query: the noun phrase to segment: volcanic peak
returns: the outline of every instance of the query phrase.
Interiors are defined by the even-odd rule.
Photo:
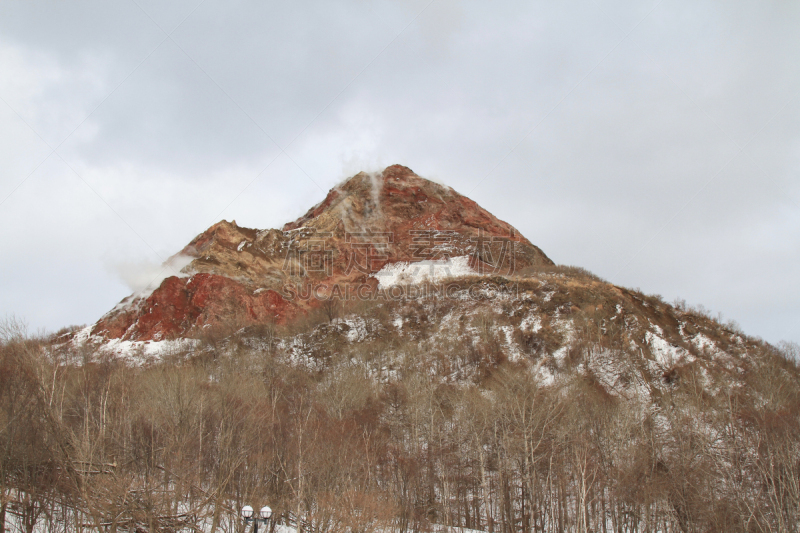
[[[450,188],[420,177],[404,165],[392,165],[380,173],[361,172],[330,190],[324,200],[295,221],[287,224],[281,229],[258,230],[238,226],[235,221],[220,221],[193,239],[179,254],[192,260],[181,272],[185,277],[168,277],[152,294],[128,297],[93,326],[91,333],[108,338],[144,340],[186,336],[190,331],[229,320],[255,324],[270,319],[288,320],[304,307],[319,303],[287,301],[285,288],[311,282],[319,284],[356,283],[377,284],[374,275],[388,264],[470,257],[470,267],[482,273],[489,267],[509,273],[532,266],[551,266],[553,261],[509,224],[500,220],[471,200]],[[311,255],[321,241],[324,268],[315,268]],[[501,255],[480,244],[487,242],[508,252],[501,266],[494,260]],[[364,268],[354,268],[354,257],[360,253],[370,256]]]

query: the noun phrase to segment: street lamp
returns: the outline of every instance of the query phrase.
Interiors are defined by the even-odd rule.
[[[262,507],[259,513],[259,516],[254,517],[254,510],[251,506],[247,505],[242,508],[241,513],[246,525],[254,521],[254,533],[258,533],[258,528],[259,522],[263,523],[266,529],[269,520],[272,514],[271,508],[267,506]]]

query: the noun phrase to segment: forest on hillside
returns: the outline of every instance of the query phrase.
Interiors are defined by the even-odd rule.
[[[622,339],[601,333],[590,322],[572,336],[566,370],[551,382],[542,382],[529,371],[530,361],[540,356],[534,346],[525,361],[508,360],[491,315],[467,317],[477,335],[431,346],[413,338],[375,334],[358,343],[347,340],[347,322],[333,315],[290,328],[270,325],[212,331],[188,347],[146,364],[133,365],[88,346],[54,349],[56,336],[27,335],[15,322],[4,323],[0,349],[0,533],[19,530],[25,533],[183,531],[241,533],[245,527],[238,515],[242,505],[270,505],[275,512],[271,525],[286,524],[305,532],[429,531],[439,524],[492,532],[673,532],[794,532],[800,525],[800,372],[791,354],[761,342],[735,370],[736,381],[724,375],[709,376],[703,365],[684,365],[664,375],[658,387],[641,382],[647,397],[626,397],[611,393],[589,369],[588,361],[608,356],[631,368],[620,379],[637,380],[637,356]],[[303,365],[285,356],[291,347],[320,339]],[[389,318],[372,311],[374,328]]]

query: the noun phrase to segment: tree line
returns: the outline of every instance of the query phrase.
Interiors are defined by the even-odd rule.
[[[311,369],[285,356],[297,333],[271,328],[204,339],[194,348],[139,367],[95,352],[89,347],[54,350],[52,339],[25,335],[6,323],[0,346],[0,531],[48,532],[245,531],[237,515],[243,505],[271,505],[274,520],[308,532],[429,531],[437,524],[493,532],[797,531],[800,526],[800,376],[795,361],[767,344],[724,374],[710,375],[702,364],[682,366],[656,386],[642,381],[640,396],[613,395],[590,370],[565,372],[550,383],[536,377],[527,361],[508,362],[490,326],[476,322],[485,332],[475,340],[438,346],[387,339],[360,343],[336,342],[333,334],[317,354],[321,364]],[[577,331],[569,356],[575,366],[601,356],[637,364],[637,355],[591,332]],[[451,379],[454,364],[474,367],[470,379]]]

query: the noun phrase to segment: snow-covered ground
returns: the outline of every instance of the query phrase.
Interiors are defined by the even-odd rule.
[[[190,349],[195,346],[197,341],[189,339],[163,340],[157,341],[133,341],[117,339],[108,340],[102,337],[90,334],[93,326],[87,326],[76,333],[72,341],[72,345],[77,348],[90,347],[97,349],[97,355],[119,357],[130,363],[139,365],[160,360],[166,355]]]
[[[386,288],[397,285],[416,284],[427,282],[435,283],[450,278],[480,275],[469,266],[469,256],[459,256],[444,260],[428,260],[416,262],[399,262],[386,265],[373,276],[378,280],[380,288]]]

